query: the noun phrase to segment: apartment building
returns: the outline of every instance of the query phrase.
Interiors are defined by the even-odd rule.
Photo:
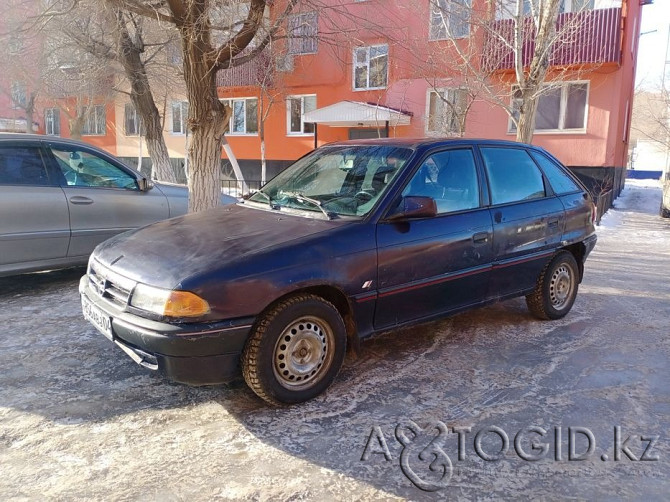
[[[424,0],[412,3],[399,0],[332,0],[317,11],[299,3],[287,20],[287,39],[278,41],[257,59],[218,74],[219,95],[233,110],[227,137],[247,179],[260,180],[261,139],[263,135],[269,177],[315,147],[332,141],[379,136],[404,137],[455,136],[515,139],[515,126],[504,107],[515,107],[514,57],[500,37],[491,36],[491,30],[509,34],[512,21],[506,13],[516,0]],[[558,32],[548,76],[549,88],[540,98],[533,143],[545,147],[578,173],[609,182],[617,190],[626,164],[641,6],[651,0],[562,0]],[[148,150],[140,147],[140,123],[129,100],[119,96],[111,103],[92,103],[81,138],[129,160]],[[186,122],[188,104],[183,96],[173,95],[163,103],[166,143],[176,165],[182,165],[188,141]],[[45,106],[39,117],[40,132],[68,136],[68,119],[57,106]],[[268,16],[275,19],[283,9],[284,1],[272,2]],[[474,75],[463,70],[463,53],[478,71]],[[530,38],[524,46],[524,64],[532,52],[533,42]],[[484,66],[489,93],[481,91]],[[526,13],[532,10],[531,0],[525,0]]]

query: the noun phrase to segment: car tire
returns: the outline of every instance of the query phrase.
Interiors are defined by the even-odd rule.
[[[332,383],[342,365],[346,349],[346,329],[343,319],[334,305],[318,296],[310,294],[301,294],[283,300],[261,315],[253,328],[242,355],[242,372],[247,385],[260,397],[272,405],[294,404],[306,401],[319,395]]]
[[[571,310],[577,295],[579,283],[579,268],[573,255],[566,251],[561,251],[555,255],[545,267],[539,277],[534,291],[526,297],[526,303],[532,315],[543,320],[553,320],[562,318]]]
[[[659,213],[662,218],[670,218],[670,209],[665,208],[662,202],[661,204]]]

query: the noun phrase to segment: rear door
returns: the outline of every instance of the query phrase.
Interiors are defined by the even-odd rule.
[[[404,196],[427,196],[436,199],[438,215],[434,217],[399,222],[381,221],[377,227],[378,259],[378,297],[374,324],[377,329],[383,328],[471,305],[486,297],[492,256],[492,227],[489,211],[482,203],[479,177],[473,150],[469,148],[456,148],[435,153],[425,158],[403,192]]]
[[[560,242],[565,223],[564,206],[555,195],[538,167],[524,148],[493,146],[480,148],[489,185],[491,200],[491,215],[493,222],[493,246],[494,260],[490,285],[490,297],[498,297],[515,294],[533,288],[542,269]]]
[[[140,191],[134,173],[91,149],[75,145],[53,143],[49,145],[49,153],[51,160],[62,175],[62,186],[70,212],[71,240],[68,257],[89,255],[97,244],[121,232],[149,224],[169,217],[169,210],[167,200],[160,190],[152,189],[146,192]]]
[[[39,261],[66,258],[70,234],[68,208],[64,193],[47,170],[39,142],[18,142],[5,141],[0,144],[0,269],[4,267],[10,269],[10,265]]]

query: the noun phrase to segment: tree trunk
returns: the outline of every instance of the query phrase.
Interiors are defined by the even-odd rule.
[[[189,212],[196,212],[213,208],[219,205],[221,193],[221,173],[220,169],[221,155],[221,138],[223,134],[219,134],[220,125],[210,122],[194,129],[192,134],[189,151],[189,167],[190,173],[188,177],[189,195]]]
[[[117,16],[120,39],[119,57],[131,86],[130,99],[141,119],[141,125],[144,129],[148,153],[152,160],[152,179],[176,183],[177,179],[171,165],[168,150],[164,140],[161,120],[159,112],[154,100],[145,66],[141,58],[142,46],[132,40],[124,24],[122,17]]]
[[[216,85],[216,72],[208,55],[212,45],[207,13],[208,6],[207,2],[193,2],[188,10],[182,23],[179,27],[184,55],[184,78],[189,99],[189,108],[188,125],[191,131],[189,150],[189,212],[201,211],[219,206],[221,190],[220,171],[221,149],[225,133],[228,129],[231,110],[219,100]]]
[[[35,106],[36,94],[32,92],[29,98],[28,97],[27,103],[25,108],[26,120],[26,133],[30,134],[34,132],[33,129],[33,118],[35,110]]]
[[[533,138],[538,100],[538,98],[533,95],[532,91],[522,91],[522,103],[519,110],[519,115],[517,123],[516,141],[530,144]]]

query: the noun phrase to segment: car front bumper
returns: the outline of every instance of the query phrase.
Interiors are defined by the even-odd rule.
[[[96,295],[91,288],[86,275],[80,281],[79,290],[82,300],[82,308],[88,311],[88,319],[99,331],[113,342],[138,364],[146,368],[159,371],[168,378],[174,381],[191,385],[208,385],[229,382],[240,375],[240,357],[255,318],[236,319],[210,323],[201,323],[173,324],[155,321],[125,312]],[[91,316],[99,322],[90,321]]]

